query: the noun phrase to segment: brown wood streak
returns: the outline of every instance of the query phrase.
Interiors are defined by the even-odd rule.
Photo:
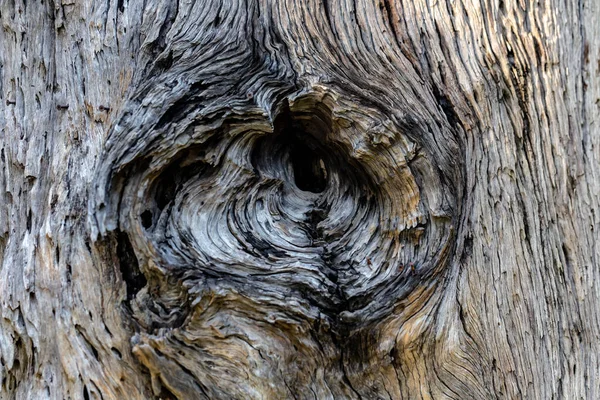
[[[17,0],[0,3],[0,129],[0,399],[47,398],[372,399],[597,398],[598,358],[598,212],[600,93],[600,5],[577,1],[410,0],[113,1],[95,0],[34,3]]]

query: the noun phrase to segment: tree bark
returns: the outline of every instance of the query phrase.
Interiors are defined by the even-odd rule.
[[[0,3],[0,258],[0,399],[501,399],[599,399],[600,343],[599,239],[600,170],[600,2],[576,0],[226,1],[121,0],[43,1],[8,0]]]

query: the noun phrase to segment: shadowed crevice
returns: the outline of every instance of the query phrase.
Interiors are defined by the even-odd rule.
[[[127,233],[117,231],[117,256],[119,260],[119,266],[123,280],[126,285],[127,297],[127,302],[128,304],[147,283],[146,278],[140,270],[138,261]]]
[[[314,193],[321,193],[326,189],[328,182],[328,170],[327,165],[330,161],[319,138],[326,137],[331,130],[330,124],[323,124],[323,120],[329,120],[330,116],[326,115],[322,116],[323,110],[305,110],[301,112],[292,112],[285,101],[279,114],[274,122],[276,135],[280,138],[280,143],[274,147],[280,145],[287,154],[289,159],[289,164],[293,173],[295,185],[301,190]]]

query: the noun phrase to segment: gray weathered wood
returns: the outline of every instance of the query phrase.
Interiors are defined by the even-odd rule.
[[[551,399],[594,399],[600,397],[599,199],[600,191],[600,2],[568,0],[227,1],[119,0],[43,1],[7,0],[0,2],[0,305],[0,399],[355,399]]]

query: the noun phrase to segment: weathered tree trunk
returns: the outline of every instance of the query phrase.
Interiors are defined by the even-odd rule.
[[[8,0],[0,1],[0,160],[0,399],[356,399],[600,398],[600,128],[600,3],[594,0],[532,0],[264,1]]]

